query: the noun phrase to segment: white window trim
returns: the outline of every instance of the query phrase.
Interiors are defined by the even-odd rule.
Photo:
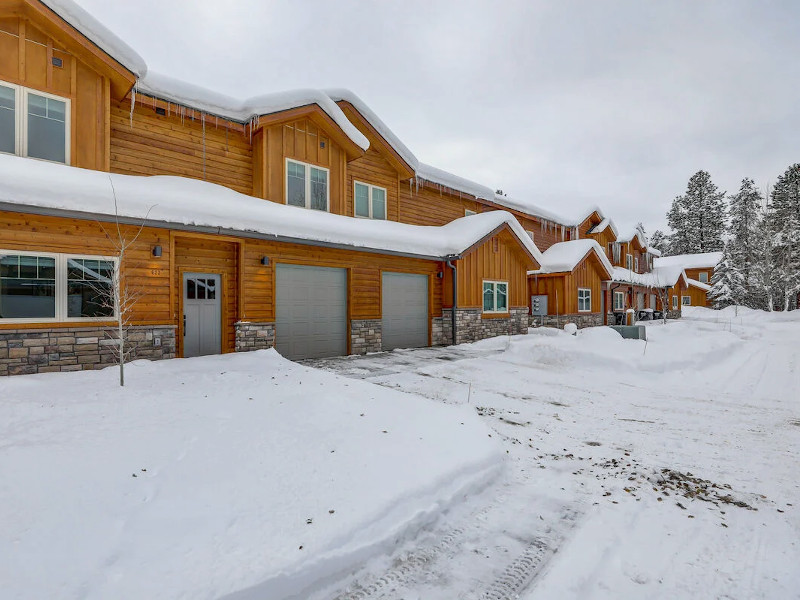
[[[591,294],[591,289],[587,288],[578,288],[578,312],[591,312],[591,305],[592,301]],[[587,309],[580,309],[581,299],[581,292],[587,292],[588,296],[589,308]]]
[[[0,79],[0,85],[11,88],[15,91],[15,155],[40,160],[47,160],[28,156],[28,129],[27,124],[28,112],[27,107],[29,93],[43,97],[65,102],[65,160],[63,164],[71,165],[71,99],[35,89],[8,82]]]
[[[311,209],[311,167],[326,172],[326,210],[321,212],[330,212],[330,186],[331,188],[330,171],[328,168],[313,164],[289,158],[285,158],[284,181],[284,203],[288,206],[295,206],[288,203],[288,167],[289,163],[294,163],[306,167],[305,186],[305,204],[304,208]]]
[[[386,188],[370,184],[357,180],[353,180],[353,214],[356,218],[375,219],[373,215],[373,190],[378,189],[384,191],[384,218],[378,220],[388,220],[388,192]],[[357,214],[356,209],[356,185],[362,185],[368,187],[368,203],[369,215],[367,216]]]
[[[478,212],[467,209],[465,209],[464,212],[464,216],[469,216],[477,214],[477,213]]]
[[[613,310],[625,310],[625,292],[616,292],[615,290],[613,301]],[[620,303],[617,302],[618,297],[622,299]]]
[[[507,281],[491,280],[483,280],[481,287],[481,302],[482,312],[485,314],[506,314],[510,312],[509,303],[509,287]],[[483,302],[484,284],[494,284],[494,300],[493,302],[494,310],[487,310],[483,309]],[[497,285],[500,284],[505,285],[506,293],[506,308],[502,310],[497,310]]]
[[[639,258],[640,257],[636,256],[634,258],[634,269],[638,274],[639,270]]]
[[[535,236],[534,231],[530,230],[526,230],[526,232],[530,238],[530,240],[535,242]]]
[[[677,295],[673,295],[672,298],[672,308],[673,310],[677,310],[678,306],[678,297]]]
[[[27,256],[53,258],[55,262],[55,316],[51,318],[45,317],[23,318],[0,318],[0,324],[49,323],[88,322],[103,322],[114,321],[118,319],[118,307],[115,307],[113,316],[101,317],[68,317],[68,298],[67,294],[68,276],[68,259],[103,260],[113,262],[115,271],[119,268],[118,258],[108,256],[42,252],[0,249],[0,257],[7,256]]]
[[[698,273],[698,281],[702,282],[703,283],[708,283],[709,278],[708,276],[708,272],[704,271]]]
[[[633,258],[632,254],[627,253],[629,254],[626,254],[626,267],[628,270],[632,270],[633,266]]]
[[[691,296],[682,296],[681,299],[681,305],[684,306],[691,306]]]

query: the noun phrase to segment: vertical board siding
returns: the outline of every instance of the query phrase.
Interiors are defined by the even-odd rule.
[[[108,236],[116,236],[116,227],[111,223],[101,224],[94,222],[0,211],[0,249],[39,252],[50,252],[82,255],[115,256],[115,249]],[[170,289],[169,268],[169,233],[164,229],[144,228],[128,251],[123,266],[125,284],[139,297],[131,312],[132,324],[156,324],[173,323],[173,318],[169,306]],[[121,230],[125,239],[133,240],[139,228],[122,226]],[[153,258],[151,252],[154,245],[162,245],[162,258]],[[20,325],[0,326],[18,328]],[[76,322],[70,322],[73,327]]]
[[[399,183],[399,210],[397,220],[406,223],[431,226],[442,225],[465,216],[465,210],[472,210],[478,213],[478,203],[471,197],[462,198],[428,184],[419,187],[409,179]]]
[[[253,187],[252,152],[249,135],[224,126],[214,118],[192,111],[195,116],[194,121],[188,116],[182,117],[175,113],[175,106],[169,115],[157,115],[153,106],[149,106],[137,101],[131,120],[131,102],[111,102],[111,129],[110,156],[111,172],[134,175],[172,175],[204,180],[226,186],[242,193],[252,195]],[[205,118],[205,135],[202,129]]]
[[[510,308],[527,307],[528,303],[527,266],[530,259],[524,255],[515,238],[508,231],[503,231],[487,241],[457,262],[458,274],[458,307],[463,308],[483,308],[483,280],[506,281],[509,285],[508,303]],[[451,303],[449,296],[445,301],[448,307]]]
[[[578,314],[578,288],[591,289],[591,313],[599,313],[602,309],[602,284],[605,274],[597,258],[592,254],[583,260],[572,272],[561,274],[556,274],[541,276],[533,276],[529,277],[530,295],[548,295],[548,314]]]
[[[398,178],[397,173],[394,169],[374,148],[370,148],[365,155],[349,162],[347,166],[347,193],[345,201],[345,214],[349,216],[355,216],[354,199],[354,181],[371,184],[386,189],[387,197],[387,220],[397,221],[399,217],[398,210]]]
[[[75,58],[58,42],[40,30],[30,22],[19,18],[2,18],[0,24],[0,80],[67,98],[71,101],[70,128],[70,165],[105,171],[109,139],[103,126],[109,110],[104,92],[109,80]],[[62,67],[57,67],[52,64],[53,57],[62,58]]]

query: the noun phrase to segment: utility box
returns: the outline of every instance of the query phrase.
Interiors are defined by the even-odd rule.
[[[609,326],[616,331],[625,339],[633,339],[646,340],[646,327],[642,325],[636,325],[632,326]]]
[[[531,298],[531,314],[534,316],[544,316],[548,314],[548,295],[532,295]]]

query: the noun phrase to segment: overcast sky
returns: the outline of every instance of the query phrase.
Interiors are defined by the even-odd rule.
[[[722,190],[736,191],[743,176],[753,177],[762,188],[800,158],[800,2],[740,1],[505,1],[483,2],[389,1],[144,0],[128,3],[105,0],[76,0],[141,54],[149,68],[226,94],[241,97],[296,88],[347,87],[360,96],[422,161],[569,216],[597,203],[624,231],[642,219],[648,232],[665,225],[664,213],[695,171],[705,168]]]

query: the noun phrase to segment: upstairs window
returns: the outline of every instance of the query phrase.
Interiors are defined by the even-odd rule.
[[[639,270],[639,258],[638,254],[637,254],[634,259],[634,269],[638,274]]]
[[[532,241],[535,241],[535,235],[533,231],[531,230],[526,230],[526,232]]]
[[[325,168],[287,159],[286,174],[286,203],[295,206],[324,211],[328,211],[329,201],[329,171]]]
[[[508,286],[507,282],[489,281],[483,281],[483,313],[504,313],[508,312]]]
[[[0,151],[40,159],[69,164],[69,126],[70,100],[12,84],[0,82]]]
[[[706,272],[700,272],[699,275],[699,281],[703,283],[708,283],[708,273]]]
[[[465,209],[465,216],[469,216],[477,214],[476,211]]]
[[[354,212],[356,217],[386,220],[386,200],[387,194],[386,189],[360,182],[354,182]]]
[[[630,254],[626,254],[626,267],[628,270],[632,270],[634,265],[633,264],[633,256]]]
[[[591,289],[579,288],[578,291],[578,312],[591,312]]]

